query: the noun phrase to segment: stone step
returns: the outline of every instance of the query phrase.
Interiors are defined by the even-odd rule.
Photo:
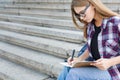
[[[108,4],[115,4],[120,3],[120,1],[118,0],[101,0],[103,3]]]
[[[0,59],[0,73],[10,76],[6,78],[8,79],[6,79],[4,78],[0,80],[44,80],[48,78],[49,76],[46,75],[39,72],[39,73],[32,70],[26,68],[22,66],[20,66],[7,60],[5,60],[1,58]]]
[[[76,28],[75,28],[73,23],[72,20],[68,20],[60,19],[62,20],[58,19],[60,20],[57,19],[43,18],[32,17],[24,16],[10,15],[0,14],[0,20],[3,21],[13,22],[25,24],[32,25],[40,26],[54,28],[65,29],[76,30]],[[81,22],[80,25],[82,26]]]
[[[4,8],[7,9],[5,8],[10,9],[10,8],[17,9],[48,9],[52,10],[53,9],[62,10],[66,11],[64,10],[68,11],[66,10],[70,9],[70,4],[58,4],[60,3],[56,4],[50,4],[46,3],[48,4],[11,4],[13,5],[9,4],[2,4],[1,3],[0,8]]]
[[[118,4],[106,4],[107,7],[112,10],[116,12],[119,12],[120,7],[120,3],[116,3]]]
[[[41,10],[31,10],[17,9],[0,9],[0,14],[5,14],[9,15],[7,14],[12,15],[25,16],[39,17],[42,18],[49,18],[53,19],[51,18],[56,19],[62,19],[67,20],[65,19],[70,20],[72,20],[71,13],[72,12],[65,12],[55,11]],[[112,10],[118,13],[120,12],[120,7],[116,8],[118,9],[114,9]]]
[[[73,49],[76,49],[76,55],[82,46],[82,44],[77,44],[66,42],[56,40],[48,39],[39,37],[24,35],[26,34],[21,34],[13,32],[2,30],[0,30],[0,40],[10,43],[21,46],[31,49],[44,52],[49,54],[64,58],[67,58],[69,54],[70,56],[71,54]]]
[[[14,79],[4,73],[0,72],[0,80],[14,80]],[[0,61],[1,61],[1,60],[0,59]]]
[[[49,18],[53,18],[57,19],[55,18],[60,19],[67,19],[72,20],[71,15],[70,9],[68,12],[58,11],[44,10],[37,10],[31,9],[33,10],[29,9],[31,10],[21,9],[14,9],[10,8],[12,9],[0,9],[0,14],[8,14],[12,15],[25,16],[31,16],[35,17],[46,18],[46,17]],[[110,5],[109,9],[110,7],[112,11],[114,11],[118,13],[120,12],[120,7],[118,7],[119,4],[116,5],[116,8],[112,8],[111,7],[115,5],[112,5],[108,4]]]
[[[60,12],[56,11],[49,11],[45,10],[47,11],[43,10],[31,10],[17,9],[0,9],[0,14],[8,14],[12,15],[25,16],[31,16],[35,17],[46,18],[46,17],[49,18],[53,18],[57,19],[55,18],[60,19],[70,19],[71,21],[71,13],[69,12],[62,12],[58,11]]]
[[[2,4],[1,3],[0,8],[6,8],[11,9],[9,8],[18,9],[46,9],[46,10],[50,9],[50,10],[54,9],[68,11],[70,10],[70,3],[64,4],[65,3],[60,4],[59,2],[57,3],[52,2],[51,4],[50,0],[47,4],[47,2],[43,3],[45,1],[41,2],[39,3],[41,4],[36,4],[32,3],[31,5],[30,3],[26,4],[23,0],[20,2],[24,2],[21,4],[14,4],[16,3],[12,4]],[[119,7],[120,2],[116,1],[112,2],[114,1],[103,1],[106,5],[108,7],[114,11],[116,11]]]
[[[21,3],[43,3],[41,2],[48,3],[71,3],[72,0],[0,0],[1,3],[5,3],[6,2],[7,3],[8,2]],[[113,0],[115,1],[111,0],[100,0],[104,3],[114,3],[112,4],[116,3],[120,3],[120,1],[118,0]]]
[[[83,32],[79,31],[64,30],[51,28],[47,28],[43,27],[33,26],[21,24],[16,23],[6,22],[0,21],[0,29],[4,29],[10,31],[14,31],[14,32],[27,34],[35,36],[48,38],[60,40],[71,42],[76,43],[83,43],[84,39],[83,38]]]
[[[5,3],[9,2],[20,3],[70,3],[72,1],[70,0],[0,0],[1,4],[3,2],[7,2]]]
[[[61,64],[58,63],[65,61],[63,59],[49,55],[45,53],[33,51],[33,50],[28,49],[17,46],[2,42],[0,42],[0,57],[1,57],[5,59],[18,64],[26,67],[27,68],[31,69],[38,72],[35,73],[40,72],[46,74],[52,77],[57,77],[61,71],[63,67]],[[33,80],[31,79],[22,79],[25,80]],[[40,80],[42,79],[37,79]],[[33,74],[34,76],[34,73]]]

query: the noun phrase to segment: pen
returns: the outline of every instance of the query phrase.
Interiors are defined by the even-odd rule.
[[[75,53],[75,48],[72,53],[71,61],[72,61]]]

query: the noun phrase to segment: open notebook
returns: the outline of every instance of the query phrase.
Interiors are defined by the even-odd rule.
[[[89,65],[94,62],[92,61],[80,61],[75,63],[71,65],[70,66],[67,62],[63,62],[59,63],[61,64],[68,67],[76,67],[74,68],[81,67],[85,67],[89,66],[89,67],[93,65]]]

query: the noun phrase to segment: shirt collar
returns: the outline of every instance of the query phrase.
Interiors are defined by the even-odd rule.
[[[108,26],[107,25],[108,19],[106,18],[104,18],[102,22],[102,25],[100,26],[102,31],[104,29]],[[94,20],[88,25],[92,27],[91,28],[94,32],[94,23],[95,21]]]
[[[107,26],[108,19],[104,18],[106,19],[103,19],[101,27],[101,29],[105,29]]]

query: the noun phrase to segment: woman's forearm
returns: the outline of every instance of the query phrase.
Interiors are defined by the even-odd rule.
[[[120,64],[120,56],[116,56],[118,57],[114,57],[110,59],[111,63],[111,67],[112,66],[119,64]]]
[[[89,56],[89,52],[87,48],[84,53],[80,56],[79,57],[80,60],[84,60],[88,58]]]

